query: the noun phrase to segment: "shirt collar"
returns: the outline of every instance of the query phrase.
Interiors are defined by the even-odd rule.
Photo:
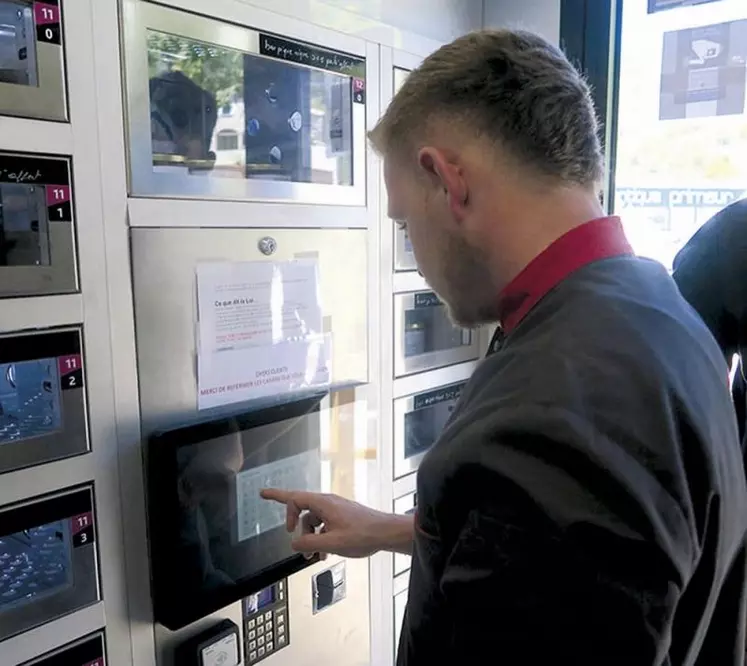
[[[633,255],[633,251],[625,235],[620,218],[612,216],[590,221],[571,230],[559,238],[530,262],[502,292],[500,298],[502,334],[509,334],[538,302],[557,285],[574,272],[584,266],[603,259],[626,255]]]

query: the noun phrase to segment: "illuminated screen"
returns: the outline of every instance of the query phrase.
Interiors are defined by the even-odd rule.
[[[23,2],[16,0],[0,0],[0,83],[7,83],[31,86],[38,86],[36,52],[36,33],[33,13],[31,2]]]
[[[3,613],[13,607],[37,601],[41,597],[59,592],[72,584],[71,547],[67,521],[55,521],[47,524],[0,537],[0,623]]]
[[[61,398],[58,363],[56,358],[48,358],[0,364],[0,446],[5,443],[46,435],[60,430],[62,426]]]
[[[167,483],[174,484],[171,496],[178,499],[178,530],[175,548],[176,566],[181,568],[180,582],[183,589],[215,589],[238,584],[294,556],[285,524],[285,511],[282,505],[262,499],[259,494],[262,488],[267,487],[320,491],[321,482],[319,398],[247,414],[245,420],[225,419],[187,430],[175,452],[176,475]],[[162,484],[167,480],[156,472]]]

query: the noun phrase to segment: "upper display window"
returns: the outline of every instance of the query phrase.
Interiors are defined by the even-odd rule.
[[[67,120],[67,109],[65,90],[64,62],[62,44],[61,14],[58,0],[46,0],[42,2],[33,2],[29,0],[0,0],[0,114],[61,121]]]
[[[131,187],[132,195],[267,200],[356,205],[365,205],[365,60],[361,57],[137,1],[129,7],[136,19],[128,31]]]

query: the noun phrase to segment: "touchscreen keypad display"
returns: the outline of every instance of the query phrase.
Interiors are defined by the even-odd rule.
[[[0,511],[0,641],[28,630],[95,602],[99,599],[92,492],[89,487],[39,499]]]
[[[38,80],[36,50],[36,33],[32,3],[18,0],[0,0],[0,83],[8,83],[29,86],[38,86]]]
[[[27,662],[24,666],[106,666],[104,636],[102,632],[97,633],[65,646],[53,652],[31,662]]]
[[[0,336],[0,473],[84,453],[89,450],[81,332],[77,329],[61,329],[49,331]]]
[[[260,179],[349,186],[353,184],[352,111],[355,94],[354,76],[363,77],[365,66],[364,60],[309,47],[300,62],[284,61],[287,55],[298,51],[298,47],[274,36],[259,34],[260,54],[251,54],[180,36],[147,30],[151,134],[154,171],[177,169],[216,178]]]

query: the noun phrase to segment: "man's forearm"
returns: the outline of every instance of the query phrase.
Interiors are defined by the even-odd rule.
[[[414,532],[414,517],[410,515],[382,514],[382,520],[378,529],[379,545],[379,550],[412,555]]]

